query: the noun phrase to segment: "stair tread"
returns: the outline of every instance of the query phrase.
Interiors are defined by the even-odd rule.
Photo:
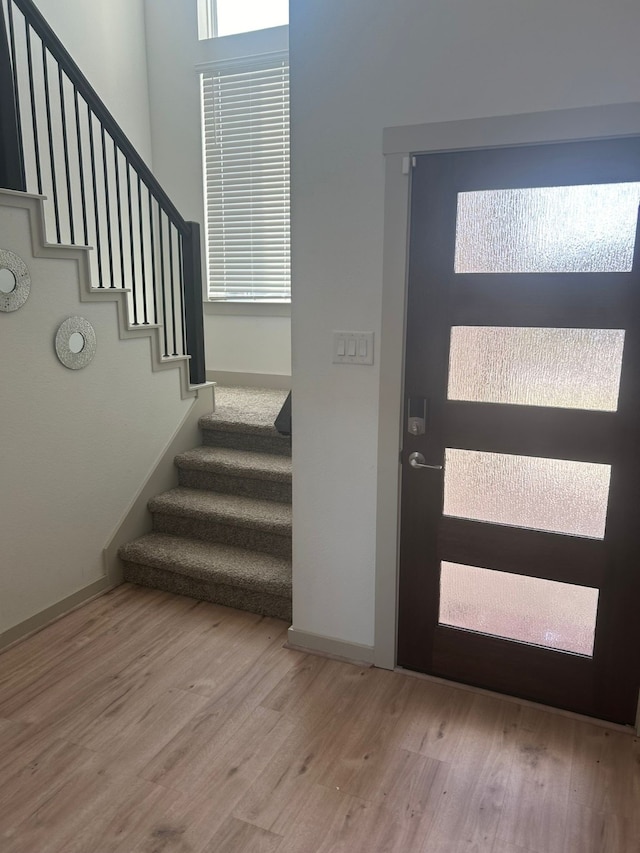
[[[254,451],[245,451],[204,445],[177,455],[174,461],[178,467],[184,469],[221,473],[253,479],[267,479],[280,482],[291,482],[291,461],[290,457]]]
[[[273,425],[287,396],[287,391],[259,388],[242,388],[218,386],[216,390],[216,406],[215,411],[202,417],[199,422],[201,429],[250,433],[281,437]]]
[[[186,576],[245,589],[286,596],[291,595],[291,560],[234,546],[160,533],[151,533],[121,547],[119,556],[125,561],[170,571]]]
[[[291,535],[292,513],[290,504],[267,500],[213,492],[185,487],[177,487],[151,499],[148,504],[150,512],[183,516],[231,524],[235,526],[245,526],[264,531],[285,535]]]

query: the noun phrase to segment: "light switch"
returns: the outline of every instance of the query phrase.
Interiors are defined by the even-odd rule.
[[[334,363],[359,364],[372,365],[374,360],[374,332],[342,331],[333,331],[332,359]]]

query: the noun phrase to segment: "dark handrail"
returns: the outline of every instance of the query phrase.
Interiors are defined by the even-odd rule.
[[[150,169],[110,112],[32,0],[13,0],[14,4],[21,10],[40,39],[71,81],[81,93],[83,98],[130,163],[135,169],[163,209],[182,234],[187,234],[190,230],[187,223],[157,180]]]

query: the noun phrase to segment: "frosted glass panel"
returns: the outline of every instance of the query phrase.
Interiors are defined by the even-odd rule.
[[[444,514],[449,516],[602,539],[604,535],[609,489],[610,465],[453,449],[447,449],[445,457]]]
[[[458,193],[455,263],[455,273],[514,273],[631,271],[640,194],[640,183],[629,183],[560,187],[505,189]]]
[[[441,566],[440,605],[439,622],[443,624],[552,648],[592,656],[593,649],[599,590],[564,583],[500,572],[453,563],[443,562]]]
[[[448,398],[455,400],[613,411],[617,408],[624,339],[623,330],[480,327],[453,327],[451,334]]]

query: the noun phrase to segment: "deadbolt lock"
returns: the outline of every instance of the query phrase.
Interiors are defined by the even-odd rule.
[[[426,398],[420,397],[408,397],[407,422],[407,430],[411,435],[416,436],[425,434],[426,430],[427,404]]]

